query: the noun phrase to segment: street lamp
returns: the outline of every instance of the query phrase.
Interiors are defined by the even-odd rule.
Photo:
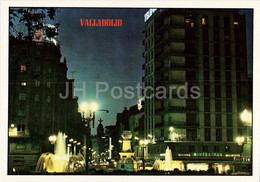
[[[51,144],[54,144],[55,143],[57,138],[55,137],[57,136],[53,135],[49,137],[49,142],[50,140]]]
[[[143,170],[145,170],[145,150],[147,143],[148,145],[148,140],[140,140],[139,144],[140,144],[143,149]]]
[[[245,108],[242,113],[240,115],[241,120],[247,124],[251,124],[252,122],[252,113],[251,112],[246,110]]]
[[[169,130],[171,133],[174,129],[174,127],[170,127]]]
[[[240,146],[240,171],[243,171],[241,169],[242,161],[242,157],[243,147],[245,139],[246,138],[239,136],[241,137],[237,137],[236,139],[236,143],[237,141],[239,148]]]

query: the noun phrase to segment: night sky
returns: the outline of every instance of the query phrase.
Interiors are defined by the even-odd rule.
[[[142,41],[144,38],[143,32],[145,24],[143,16],[148,9],[105,9],[67,8],[65,9],[58,9],[57,16],[57,21],[61,23],[59,30],[59,35],[57,38],[61,43],[61,51],[63,56],[66,57],[68,66],[68,77],[72,79],[71,71],[76,71],[73,76],[75,80],[77,88],[82,88],[82,82],[86,82],[86,98],[83,98],[81,92],[75,92],[79,99],[79,103],[84,101],[88,102],[95,101],[99,104],[100,109],[109,109],[110,113],[101,112],[97,112],[96,117],[97,121],[100,117],[104,120],[103,125],[108,125],[115,124],[116,120],[116,114],[123,111],[124,107],[129,107],[136,104],[138,100],[137,96],[131,100],[123,98],[119,99],[113,99],[110,94],[112,86],[119,86],[123,88],[127,86],[131,86],[136,87],[137,83],[142,83],[142,78],[143,74],[142,67],[143,61],[142,54],[143,50]],[[80,19],[122,19],[123,27],[82,27],[80,24]],[[247,11],[247,37],[249,41],[247,44],[249,48],[248,53],[252,52],[252,11]],[[97,99],[95,93],[96,82],[108,82],[110,87],[108,92],[102,95]],[[252,55],[249,55],[249,72],[252,73]],[[92,134],[96,134],[96,129],[92,130]]]
[[[137,83],[141,83],[143,74],[142,69],[143,60],[142,56],[143,48],[142,44],[143,36],[142,32],[144,28],[144,20],[143,16],[148,9],[88,9],[76,8],[74,9],[59,9],[57,15],[57,20],[62,24],[59,28],[59,35],[57,38],[61,43],[61,51],[63,56],[66,57],[69,70],[67,77],[72,78],[71,71],[77,71],[73,75],[77,88],[82,88],[82,82],[86,82],[86,98],[83,98],[81,92],[76,92],[76,94],[79,98],[79,103],[84,101],[89,102],[96,101],[99,105],[101,109],[108,109],[110,113],[100,112],[96,112],[96,121],[100,118],[104,120],[103,124],[108,125],[115,124],[116,120],[116,114],[123,111],[124,107],[129,107],[136,104],[138,100],[137,96],[131,100],[123,98],[119,99],[113,99],[110,93],[112,86],[119,86],[123,89],[127,86],[131,86],[136,87]],[[104,19],[122,19],[122,27],[81,27],[80,23],[80,19]],[[96,86],[96,82],[108,82],[109,86],[109,91],[101,95],[97,100],[95,91]],[[96,128],[91,132],[96,134]],[[116,96],[119,92],[115,92]]]

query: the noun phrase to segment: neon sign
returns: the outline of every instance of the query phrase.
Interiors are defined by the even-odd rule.
[[[43,36],[43,34],[40,29],[38,30],[36,30],[34,34],[34,41],[39,42],[42,40]]]
[[[145,22],[155,13],[157,9],[150,9],[145,13],[144,18],[144,22]]]

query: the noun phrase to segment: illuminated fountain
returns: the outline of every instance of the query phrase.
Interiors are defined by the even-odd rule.
[[[171,148],[170,150],[168,146],[167,147],[165,154],[165,160],[156,160],[154,164],[154,168],[155,170],[172,171],[176,168],[180,170],[180,171],[184,171],[184,165],[182,161],[174,160],[172,160],[172,153]]]
[[[66,147],[65,134],[62,134],[60,131],[57,136],[57,141],[56,139],[54,154],[48,152],[41,155],[37,163],[35,171],[40,172],[40,171],[57,172],[66,172],[66,168],[69,160],[67,155],[66,154]]]

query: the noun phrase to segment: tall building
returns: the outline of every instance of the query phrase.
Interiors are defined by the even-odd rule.
[[[216,9],[150,9],[145,15],[146,24],[144,31],[145,38],[143,42],[144,48],[143,56],[145,60],[143,67],[145,74],[143,78],[144,87],[150,88],[144,91],[148,97],[157,92],[151,90],[163,86],[167,90],[165,95],[157,93],[157,97],[146,98],[144,106],[145,120],[145,138],[150,140],[146,152],[147,161],[157,158],[163,158],[167,145],[172,149],[173,159],[183,160],[186,164],[193,163],[205,163],[209,166],[219,170],[226,167],[231,170],[241,170],[238,165],[242,164],[245,170],[251,170],[251,136],[247,134],[247,128],[241,119],[240,115],[244,109],[251,109],[252,98],[248,95],[249,86],[247,78],[247,61],[245,12],[236,10]],[[246,137],[242,147],[235,141],[238,136]],[[200,97],[194,99],[194,85],[199,88]],[[240,162],[240,153],[242,157]]]
[[[67,78],[67,69],[66,58],[62,63],[60,60],[61,58],[60,47],[51,43],[27,41],[11,37],[10,36],[9,69],[9,116],[8,120],[9,130],[9,152],[8,157],[9,171],[25,171],[34,170],[39,157],[43,152],[54,152],[54,147],[48,139],[50,135],[55,135],[60,131],[66,134],[67,136],[83,143],[82,136],[84,133],[84,129],[80,113],[78,113],[78,98],[72,98],[72,89],[74,80]],[[63,96],[68,92],[68,98],[61,99],[60,94]],[[66,82],[68,87],[66,91]]]

